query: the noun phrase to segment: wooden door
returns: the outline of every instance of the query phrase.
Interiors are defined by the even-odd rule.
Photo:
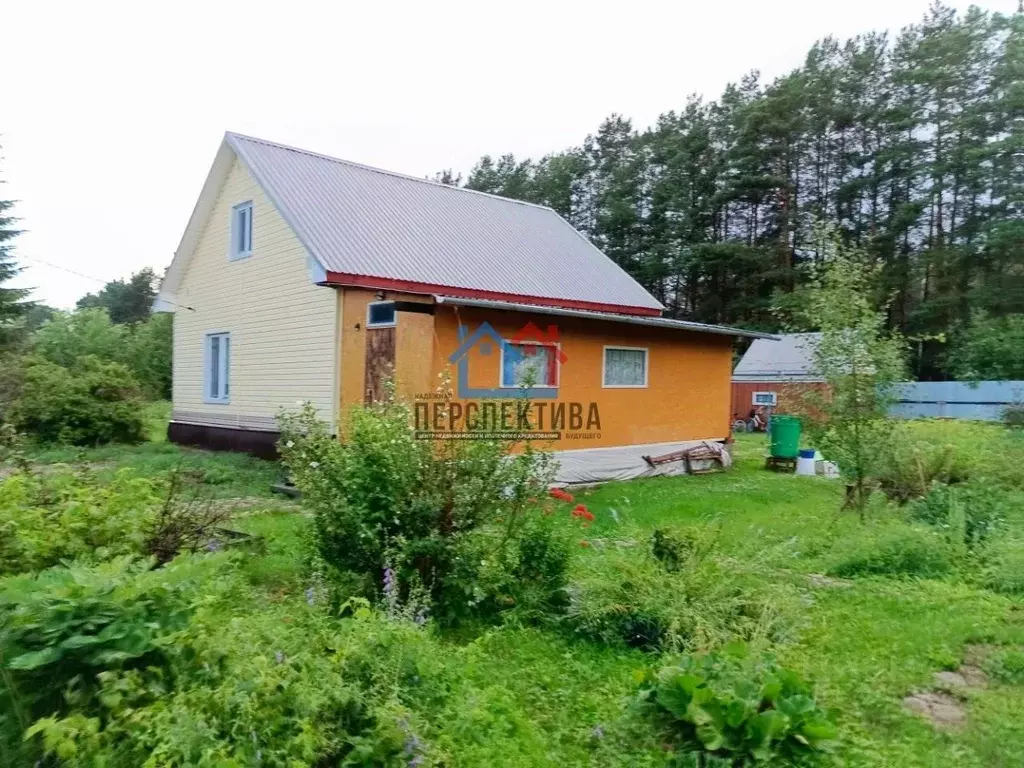
[[[366,348],[364,398],[365,403],[380,402],[385,399],[386,393],[384,385],[387,380],[394,375],[395,363],[395,327],[388,328],[372,328],[366,330]]]

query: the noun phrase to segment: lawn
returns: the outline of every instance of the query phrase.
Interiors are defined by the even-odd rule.
[[[879,502],[870,507],[866,524],[841,509],[839,481],[791,476],[764,471],[764,436],[743,434],[735,445],[735,466],[727,473],[612,483],[577,493],[596,518],[587,528],[567,520],[579,541],[571,566],[571,589],[600,589],[602,582],[629,581],[648,555],[650,537],[656,529],[694,541],[707,553],[700,582],[664,580],[663,589],[637,581],[637,600],[686,605],[674,591],[679,583],[715,594],[717,573],[734,603],[756,595],[758,612],[740,611],[736,625],[716,623],[695,595],[683,650],[700,651],[740,638],[771,653],[812,682],[818,703],[834,712],[840,735],[828,764],[851,766],[1020,766],[1024,760],[1024,683],[990,674],[987,686],[951,691],[967,717],[961,726],[943,729],[904,708],[903,699],[912,693],[936,689],[935,673],[958,668],[974,646],[991,650],[1024,645],[1024,598],[985,589],[985,567],[967,555],[933,578],[884,573],[837,578],[836,565],[908,528],[903,511]],[[686,755],[673,764],[661,738],[634,710],[637,682],[644,669],[664,664],[675,650],[659,653],[596,640],[577,626],[514,621],[442,632],[429,623],[408,646],[380,646],[393,674],[394,698],[414,720],[433,766],[627,766],[698,765]],[[301,659],[317,652],[310,630],[272,641],[266,626],[319,621],[320,606],[310,607],[315,579],[307,565],[310,518],[266,494],[277,467],[245,457],[183,450],[163,442],[137,447],[35,455],[35,461],[87,461],[109,472],[123,465],[144,473],[164,472],[182,462],[211,474],[214,494],[264,497],[256,511],[236,521],[236,526],[258,538],[232,566],[239,582],[222,601],[209,601],[200,618],[245,641],[247,657]],[[953,443],[972,456],[999,491],[1005,522],[998,537],[1024,537],[1024,498],[1017,469],[1024,459],[1024,439],[995,426],[923,422],[912,427],[920,440],[934,444]],[[389,634],[376,626],[359,628],[358,616],[330,626],[340,648],[345,632]]]

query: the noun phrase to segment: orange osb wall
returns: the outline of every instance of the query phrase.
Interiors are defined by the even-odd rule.
[[[380,300],[377,291],[354,288],[342,289],[340,320],[339,399],[342,430],[345,416],[352,406],[364,404],[366,361],[366,328],[367,304]],[[398,313],[396,325],[395,377],[399,394],[410,399],[424,388],[431,386],[430,377],[434,340],[433,315],[414,313]],[[433,297],[385,291],[383,300],[432,303]]]
[[[731,388],[732,394],[732,403],[731,408],[732,420],[741,419],[746,419],[752,407],[753,392],[777,392],[777,405],[773,412],[780,413],[786,413],[792,410],[796,410],[802,396],[811,391],[826,391],[827,385],[823,383],[799,382],[732,382]]]
[[[559,402],[583,402],[585,415],[590,402],[597,402],[601,419],[600,439],[562,441],[553,448],[559,450],[590,448],[701,439],[722,439],[729,435],[729,386],[731,378],[732,341],[729,337],[549,315],[487,310],[438,304],[434,318],[435,339],[432,381],[437,381],[439,372],[450,371],[455,386],[456,369],[447,359],[459,346],[458,323],[465,324],[470,335],[486,320],[505,338],[511,338],[528,322],[533,322],[543,331],[555,324],[566,360],[560,371]],[[648,347],[648,387],[633,389],[602,388],[604,345]],[[500,357],[496,349],[485,357],[477,347],[469,352],[470,385],[474,387],[499,387]]]

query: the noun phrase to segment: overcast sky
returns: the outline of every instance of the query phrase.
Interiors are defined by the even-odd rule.
[[[3,0],[3,88],[0,92],[1,196],[19,200],[16,211],[26,232],[15,241],[15,255],[27,269],[18,282],[36,288],[34,298],[64,308],[101,284],[38,263],[42,260],[106,281],[150,265],[159,271],[169,264],[225,129],[236,131],[422,177],[448,167],[464,172],[484,153],[538,156],[579,143],[611,112],[622,112],[642,128],[664,111],[680,108],[689,92],[716,99],[724,85],[756,67],[768,79],[798,66],[813,41],[830,34],[843,38],[874,29],[894,30],[921,19],[927,0],[719,0],[715,2],[534,0],[453,2],[224,2],[124,3]],[[1012,13],[1018,0],[986,0],[986,9]]]

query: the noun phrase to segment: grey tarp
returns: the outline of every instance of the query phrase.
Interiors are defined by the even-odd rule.
[[[715,440],[703,440],[615,447],[554,451],[553,457],[558,467],[556,472],[555,483],[561,485],[592,483],[666,475],[686,474],[686,462],[674,461],[653,466],[645,460],[644,456],[654,457],[699,447],[701,453],[711,452],[720,457],[721,465],[728,468],[732,462],[728,448],[723,442]],[[699,470],[710,468],[716,464],[712,459],[699,459],[692,462],[694,469]]]

